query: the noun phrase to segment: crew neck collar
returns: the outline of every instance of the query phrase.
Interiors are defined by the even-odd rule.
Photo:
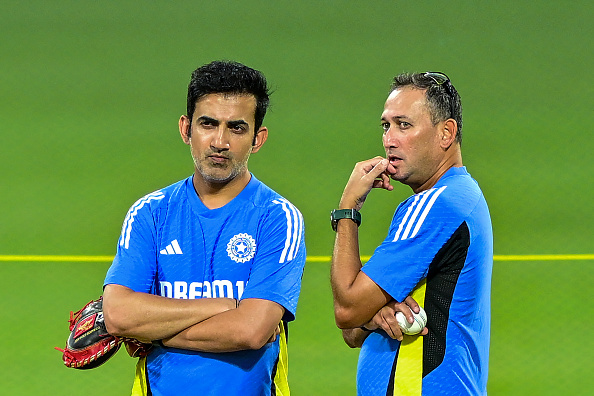
[[[210,209],[204,205],[193,185],[193,176],[188,177],[185,182],[188,199],[193,209],[197,214],[205,216],[214,217],[229,210],[231,210],[244,204],[248,201],[251,196],[253,191],[257,188],[258,180],[254,175],[250,173],[251,178],[247,185],[243,189],[243,190],[230,201],[220,208]]]

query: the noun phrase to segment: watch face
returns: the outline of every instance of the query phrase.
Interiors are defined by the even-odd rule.
[[[333,210],[331,213],[331,226],[334,231],[336,231],[338,221],[335,217],[336,210]]]

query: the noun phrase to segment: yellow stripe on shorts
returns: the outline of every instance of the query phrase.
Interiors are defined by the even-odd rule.
[[[285,322],[280,322],[279,347],[279,357],[274,382],[277,396],[290,396],[290,392],[288,382],[288,354],[287,341],[285,329]],[[136,371],[131,396],[148,396],[146,357],[139,359],[136,366]]]
[[[147,382],[146,357],[144,357],[139,359],[136,366],[136,372],[133,386],[131,396],[147,396],[148,392]]]
[[[416,335],[405,335],[399,349],[397,360],[397,364],[394,379],[394,396],[420,396],[422,391],[423,355],[423,337]],[[413,291],[411,296],[420,306],[424,306],[426,286],[426,280],[423,280]]]
[[[286,335],[285,326],[285,322],[281,321],[280,325],[279,346],[279,357],[276,370],[276,374],[274,380],[276,391],[276,396],[290,396],[290,393],[288,381],[288,352]]]

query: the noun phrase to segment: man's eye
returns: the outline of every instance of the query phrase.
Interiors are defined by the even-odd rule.
[[[389,123],[382,123],[381,126],[384,132],[387,132],[388,131],[390,127]]]
[[[242,133],[246,131],[246,127],[243,125],[235,125],[230,128],[233,132],[238,133]]]
[[[408,128],[412,125],[411,124],[407,122],[402,121],[400,122],[399,123],[400,128]]]

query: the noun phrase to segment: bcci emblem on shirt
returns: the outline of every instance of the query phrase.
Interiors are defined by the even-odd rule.
[[[241,233],[236,235],[231,238],[227,245],[227,253],[230,258],[234,261],[238,263],[244,263],[250,260],[254,257],[256,250],[256,243],[254,239],[249,235],[245,233]]]

